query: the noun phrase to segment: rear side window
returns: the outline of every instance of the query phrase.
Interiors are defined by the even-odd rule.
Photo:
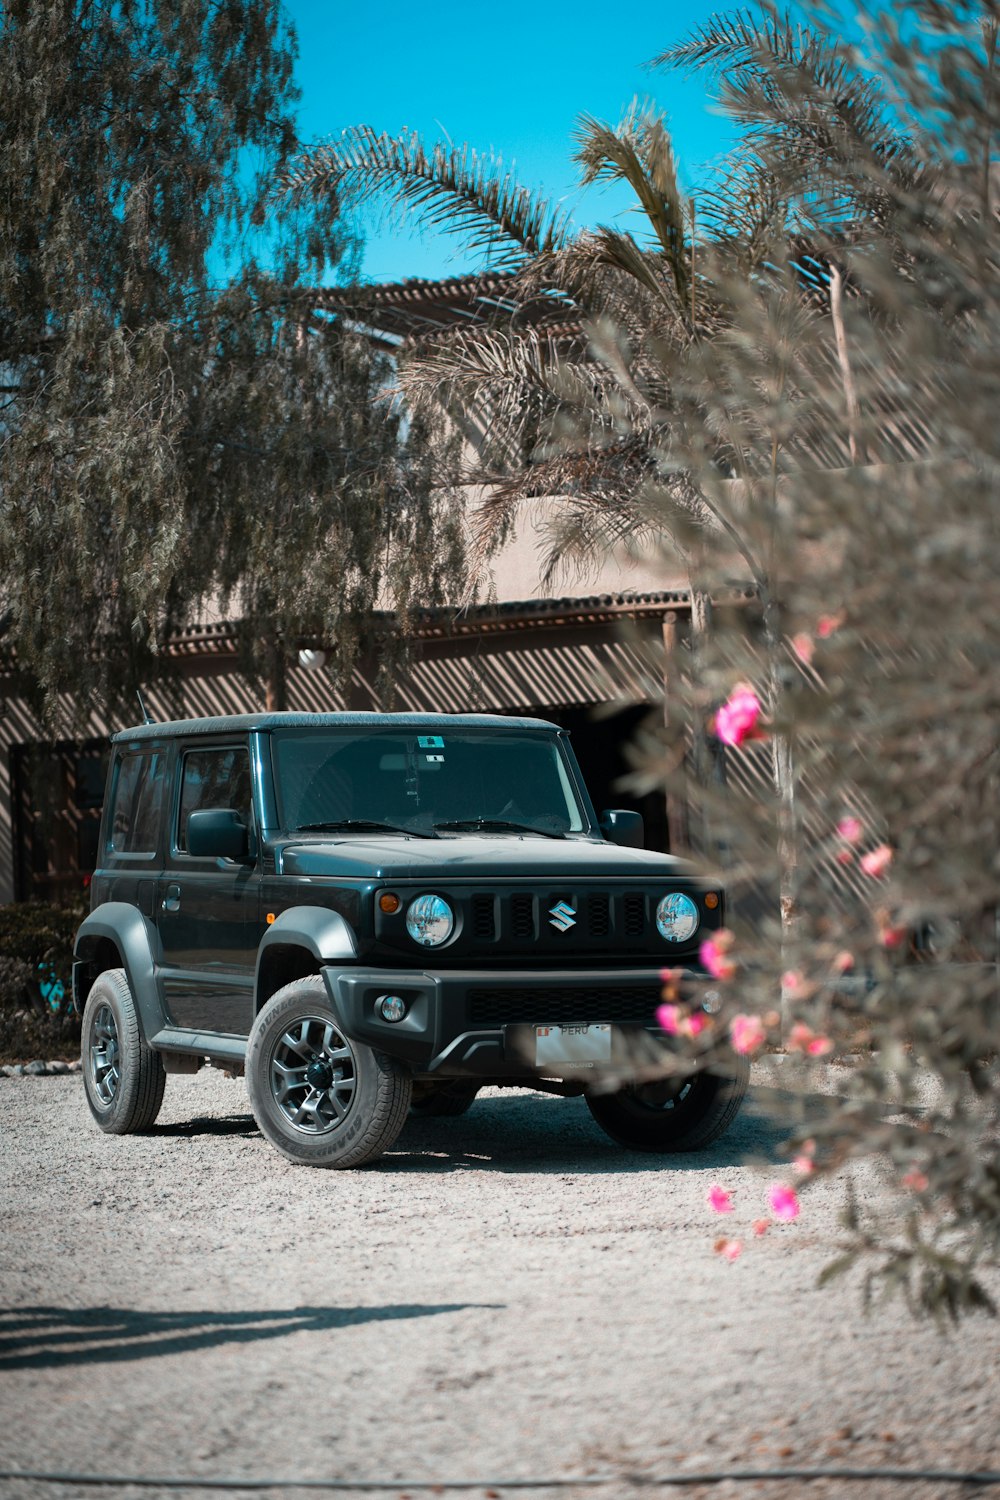
[[[251,775],[248,749],[241,747],[213,748],[188,751],[183,757],[180,800],[176,833],[176,848],[185,853],[187,849],[187,822],[191,813],[198,810],[226,808],[236,810],[247,827],[251,827]]]
[[[166,784],[166,754],[162,750],[126,752],[118,763],[107,845],[108,853],[139,854],[152,855],[157,850],[158,834]]]

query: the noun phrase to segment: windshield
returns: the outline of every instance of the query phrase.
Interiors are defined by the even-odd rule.
[[[416,833],[535,833],[552,836],[584,831],[588,824],[557,741],[551,735],[466,729],[433,732],[359,729],[281,731],[272,735],[272,757],[280,823],[285,830],[334,828],[357,832],[398,829]]]

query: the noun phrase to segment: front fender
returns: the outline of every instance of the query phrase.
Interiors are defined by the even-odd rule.
[[[255,979],[255,1013],[266,998],[282,983],[303,973],[302,954],[309,958],[308,972],[319,973],[322,967],[332,963],[356,963],[358,951],[355,935],[349,923],[340,913],[324,908],[301,906],[283,911],[268,928],[258,948]]]
[[[122,902],[106,902],[97,907],[86,917],[78,930],[74,946],[74,999],[77,1009],[82,1012],[86,996],[77,993],[77,964],[85,965],[95,957],[102,942],[111,941],[120,953],[124,970],[137,1005],[145,1037],[150,1038],[162,1028],[163,1022],[155,974],[158,940],[154,924],[133,906]]]

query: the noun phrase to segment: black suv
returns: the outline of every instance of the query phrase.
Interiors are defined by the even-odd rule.
[[[158,1115],[167,1073],[196,1071],[206,1060],[245,1073],[254,1116],[267,1138],[292,1161],[338,1169],[368,1163],[393,1144],[409,1110],[460,1115],[484,1084],[527,1086],[585,1096],[596,1121],[618,1142],[640,1150],[673,1151],[703,1147],[728,1127],[746,1090],[746,1064],[663,1077],[663,1040],[654,1021],[664,964],[687,970],[690,990],[703,980],[706,1009],[716,1003],[697,958],[700,940],[722,922],[722,892],[667,855],[643,851],[640,816],[617,810],[595,815],[565,733],[543,720],[473,715],[282,713],[144,725],[115,736],[90,913],[80,928],[75,947],[74,999],[83,1016],[83,1067],[88,1103],[100,1127],[116,1134],[148,1129]]]

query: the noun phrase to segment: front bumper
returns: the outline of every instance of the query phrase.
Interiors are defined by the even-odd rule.
[[[625,1030],[659,1032],[654,1015],[662,993],[661,969],[648,967],[604,971],[456,970],[436,972],[326,967],[322,972],[330,1002],[344,1034],[408,1064],[414,1072],[449,1077],[512,1078],[529,1076],[535,1025],[609,1023]],[[380,998],[389,994],[400,996],[408,1006],[403,1020],[393,1023],[383,1020],[376,1007]],[[711,982],[703,972],[685,970],[685,989],[709,988]]]

